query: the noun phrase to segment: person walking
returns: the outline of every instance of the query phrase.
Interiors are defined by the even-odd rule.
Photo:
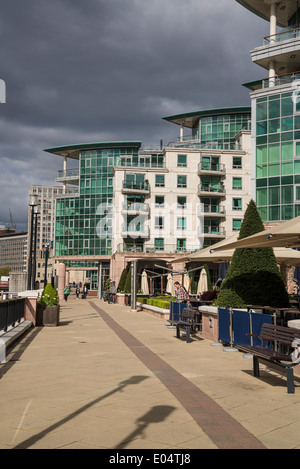
[[[66,302],[70,293],[70,290],[68,286],[66,286],[64,290],[64,298]]]
[[[76,288],[76,299],[79,299],[80,290],[78,286]]]

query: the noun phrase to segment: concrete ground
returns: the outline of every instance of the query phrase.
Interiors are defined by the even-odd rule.
[[[92,297],[77,300],[71,295],[67,303],[62,303],[59,327],[32,328],[8,353],[6,364],[0,365],[0,449],[92,449],[129,450],[148,449],[181,451],[198,449],[300,449],[300,378],[295,379],[295,394],[287,394],[286,381],[274,372],[262,371],[260,379],[252,376],[252,359],[245,359],[240,352],[227,351],[197,334],[189,344],[175,337],[175,330],[167,326],[167,322],[144,312],[133,312],[129,307],[107,303]]]

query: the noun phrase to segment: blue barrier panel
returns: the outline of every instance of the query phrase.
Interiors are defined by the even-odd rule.
[[[225,342],[230,343],[231,339],[230,338],[230,314],[228,309],[219,307],[218,310],[218,322],[219,328],[218,335],[218,339]]]
[[[179,315],[182,311],[183,309],[187,307],[187,304],[185,303],[170,302],[170,314],[169,319],[172,320],[179,320]]]
[[[272,324],[273,320],[272,316],[268,314],[263,314],[252,312],[251,311],[252,327],[252,333],[258,335],[260,335],[261,328],[264,323]],[[256,346],[260,346],[261,344],[261,340],[257,337],[253,337],[253,345]]]
[[[241,311],[233,310],[233,340],[234,344],[241,345],[250,345],[250,337],[246,335],[250,333],[249,311]]]

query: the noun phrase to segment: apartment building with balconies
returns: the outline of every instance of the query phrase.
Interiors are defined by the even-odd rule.
[[[54,254],[55,260],[65,262],[68,269],[83,268],[90,271],[91,288],[95,289],[108,277],[117,282],[124,267],[134,258],[142,260],[155,271],[157,262],[166,264],[185,252],[193,252],[214,243],[239,230],[245,209],[250,198],[250,132],[248,128],[250,117],[250,108],[227,108],[193,113],[165,118],[170,122],[181,125],[179,140],[163,147],[144,147],[138,141],[106,142],[58,147],[46,151],[63,157],[63,170],[59,170],[56,181],[63,184],[62,193],[56,195]],[[78,168],[67,169],[69,159],[78,160]],[[189,137],[183,135],[184,127],[189,128],[192,122],[193,135]]]

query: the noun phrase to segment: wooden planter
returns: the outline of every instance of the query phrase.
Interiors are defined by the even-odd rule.
[[[51,306],[44,306],[38,305],[37,312],[37,318],[36,325],[40,327],[45,326],[58,326],[59,322],[60,307],[59,305]]]

